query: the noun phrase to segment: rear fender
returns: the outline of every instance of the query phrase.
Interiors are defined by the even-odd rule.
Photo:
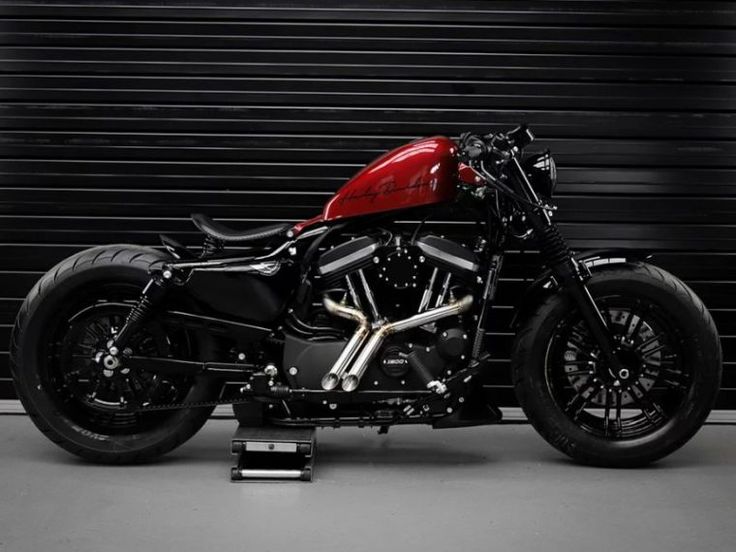
[[[517,329],[549,295],[555,293],[558,287],[550,270],[545,270],[528,288],[515,308],[511,323],[512,329]],[[574,255],[575,260],[587,267],[592,272],[603,270],[611,266],[623,265],[652,258],[652,255],[645,252],[620,249],[596,249],[582,252]]]

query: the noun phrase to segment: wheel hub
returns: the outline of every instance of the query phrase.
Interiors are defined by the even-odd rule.
[[[619,399],[624,407],[635,402],[631,388],[635,384],[647,393],[653,386],[657,376],[646,373],[647,365],[655,365],[658,360],[658,354],[650,354],[651,346],[643,348],[641,344],[656,338],[655,333],[648,323],[642,320],[635,334],[631,330],[630,312],[622,310],[610,310],[610,325],[614,334],[614,351],[620,366],[615,370],[601,358],[599,349],[593,345],[586,351],[583,347],[573,345],[565,354],[565,361],[570,363],[566,369],[570,373],[569,380],[573,387],[579,391],[589,384],[589,377],[593,376],[593,381],[598,387],[590,401],[592,406],[604,407],[608,396],[612,396],[614,405]],[[587,359],[586,370],[579,370],[582,359]]]
[[[108,347],[106,351],[100,351],[95,354],[94,359],[95,363],[102,369],[103,376],[110,379],[118,374],[124,375],[130,372],[129,368],[124,367],[118,354],[118,348],[113,346],[114,347]]]
[[[644,360],[642,356],[636,349],[634,341],[620,335],[615,338],[618,344],[614,349],[617,359],[621,366],[617,371],[611,369],[607,370],[608,373],[614,381],[619,379],[619,383],[624,382],[637,375],[640,367],[644,365]]]
[[[103,363],[104,367],[108,370],[113,370],[117,369],[120,365],[119,359],[108,354],[103,357]]]

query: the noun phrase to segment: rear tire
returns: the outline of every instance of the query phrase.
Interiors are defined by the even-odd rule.
[[[702,302],[684,283],[658,267],[642,263],[605,269],[595,273],[587,285],[599,306],[606,305],[609,327],[621,329],[619,338],[629,344],[632,374],[619,381],[616,374],[602,376],[598,364],[603,362],[585,347],[576,306],[563,292],[549,296],[519,330],[512,353],[512,369],[516,395],[531,424],[551,445],[579,462],[598,466],[624,468],[642,466],[666,456],[684,445],[699,429],[707,418],[719,390],[722,366],[720,340],[712,318]],[[651,354],[657,345],[646,345],[657,337],[662,341],[661,350]],[[631,421],[623,418],[623,411],[631,412]],[[634,331],[651,333],[640,339]],[[678,353],[667,356],[667,346]],[[652,359],[658,357],[659,369]],[[672,329],[667,335],[661,328]]]
[[[136,297],[150,278],[149,271],[164,261],[168,256],[154,249],[130,245],[100,246],[83,251],[61,262],[42,277],[29,293],[22,305],[12,331],[10,349],[10,367],[16,391],[31,420],[50,440],[73,454],[94,462],[120,464],[146,461],[166,453],[192,437],[207,420],[213,407],[173,410],[162,413],[143,413],[134,419],[139,422],[142,418],[146,423],[113,424],[104,425],[94,421],[96,412],[86,404],[78,405],[70,399],[60,376],[55,375],[54,361],[49,352],[55,346],[51,344],[70,322],[63,318],[89,301],[95,301],[95,290],[110,289],[124,286]],[[211,382],[197,378],[182,391],[182,398],[187,402],[212,400],[216,392]],[[114,420],[115,414],[104,413],[99,415]]]

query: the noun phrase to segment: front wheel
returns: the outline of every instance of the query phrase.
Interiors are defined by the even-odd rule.
[[[602,270],[594,274],[587,285],[612,334],[621,366],[615,371],[604,361],[577,308],[564,293],[553,294],[541,305],[518,332],[513,351],[512,366],[516,395],[531,424],[553,446],[581,463],[610,467],[636,467],[658,460],[684,445],[700,428],[709,414],[719,389],[722,365],[720,341],[713,320],[701,300],[681,281],[658,267],[641,263]]]

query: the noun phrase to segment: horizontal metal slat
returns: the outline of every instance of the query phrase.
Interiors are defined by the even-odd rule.
[[[66,73],[100,73],[244,75],[355,76],[432,77],[556,80],[616,80],[648,82],[681,79],[685,73],[691,82],[733,82],[736,78],[736,59],[725,57],[651,56],[635,57],[585,54],[567,55],[556,54],[464,53],[451,54],[434,52],[303,50],[200,50],[193,48],[172,49],[0,47],[0,60],[6,72],[40,71]]]
[[[634,28],[642,26],[724,27],[736,25],[736,11],[731,3],[722,1],[699,1],[696,7],[686,2],[638,1],[607,0],[583,3],[573,0],[558,0],[553,3],[543,0],[519,2],[511,0],[489,2],[482,0],[459,0],[450,5],[429,3],[421,0],[378,1],[368,4],[364,1],[322,0],[318,6],[309,6],[284,0],[252,3],[241,0],[232,0],[224,4],[214,0],[199,0],[183,6],[154,1],[127,4],[118,0],[82,1],[70,4],[65,0],[17,0],[0,4],[0,16],[18,17],[25,16],[59,18],[127,18],[193,20],[226,19],[230,20],[371,21],[443,23],[459,21],[480,23],[567,24],[594,26],[623,25]]]
[[[134,109],[137,102],[164,109],[179,103],[191,108],[221,105],[236,114],[239,105],[269,105],[299,107],[317,106],[351,108],[366,107],[450,110],[479,110],[480,114],[509,108],[616,110],[636,110],[650,112],[673,110],[700,112],[710,110],[734,110],[734,83],[726,82],[715,84],[688,82],[683,79],[685,72],[675,81],[666,84],[629,82],[628,78],[604,83],[565,81],[560,74],[551,83],[532,77],[526,80],[497,79],[485,74],[476,79],[462,78],[457,73],[445,78],[435,73],[425,78],[404,74],[394,78],[378,76],[308,76],[297,74],[283,77],[275,76],[159,75],[63,74],[52,70],[52,75],[6,74],[0,86],[0,99],[7,101],[35,101],[67,103],[101,103],[114,109],[116,103],[124,103],[126,109]]]
[[[391,23],[268,21],[225,21],[211,22],[189,21],[160,21],[85,19],[59,21],[39,19],[8,18],[0,21],[0,34],[4,45],[71,47],[75,46],[136,47],[176,47],[193,40],[199,47],[220,49],[269,48],[280,41],[289,44],[299,43],[305,49],[353,50],[380,49],[389,45],[398,50],[455,52],[468,51],[536,53],[578,53],[583,46],[587,53],[610,53],[634,55],[723,55],[736,53],[736,34],[732,29],[693,28],[685,36],[680,30],[657,27],[640,27],[635,30],[625,27],[588,28],[568,25],[533,26],[526,25]]]
[[[0,130],[9,137],[34,139],[34,134],[51,138],[62,133],[104,133],[111,138],[118,134],[205,134],[216,141],[218,135],[251,134],[402,135],[442,134],[456,136],[468,131],[483,132],[511,127],[523,121],[532,126],[539,137],[548,139],[577,138],[659,139],[688,139],[696,135],[704,139],[730,139],[736,131],[736,115],[729,112],[709,112],[705,113],[560,110],[543,109],[529,110],[454,110],[441,105],[434,109],[392,108],[281,107],[277,109],[267,106],[191,106],[183,107],[140,105],[101,105],[7,104],[0,107]],[[59,93],[79,95],[79,91],[68,89]],[[99,90],[99,97],[104,98],[108,91]]]

